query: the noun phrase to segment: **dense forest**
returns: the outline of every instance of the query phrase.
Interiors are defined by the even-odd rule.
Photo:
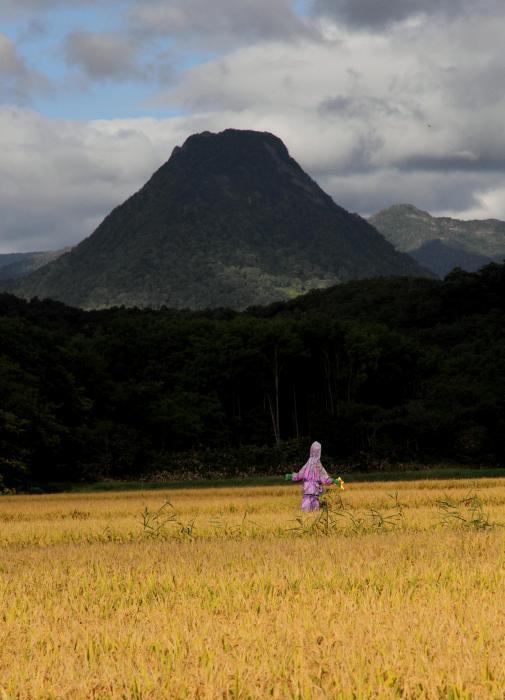
[[[25,301],[8,294],[0,295],[0,485],[19,487],[47,482],[144,475],[156,472],[239,473],[276,471],[303,458],[309,439],[322,441],[327,463],[363,469],[402,462],[456,461],[477,464],[504,464],[505,458],[505,265],[491,264],[474,274],[455,270],[442,281],[410,278],[385,278],[353,282],[310,293],[293,301],[249,309],[242,313],[222,309],[203,312],[119,308],[87,312],[48,300]]]

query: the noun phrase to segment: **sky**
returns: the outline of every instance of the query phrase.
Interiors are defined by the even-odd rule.
[[[433,214],[464,218],[505,218],[505,51],[505,2],[497,0],[107,0],[0,0],[0,253],[51,250],[75,244],[90,234],[111,209],[132,195],[191,133],[232,127],[272,132],[283,139],[292,156],[342,207],[365,216],[396,203],[410,203]]]

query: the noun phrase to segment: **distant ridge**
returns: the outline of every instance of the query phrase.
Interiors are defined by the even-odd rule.
[[[457,266],[472,273],[490,262],[501,262],[505,257],[505,222],[493,219],[464,221],[447,217],[433,217],[428,212],[420,210],[410,204],[398,204],[385,209],[370,217],[369,222],[374,226],[400,251],[409,253],[419,264],[429,269],[442,278]]]
[[[54,251],[0,254],[0,280],[14,279],[25,276],[38,269],[61,256],[63,253],[68,252],[70,248]]]
[[[237,309],[292,298],[313,288],[323,288],[346,280],[388,275],[430,276],[408,256],[397,252],[369,223],[339,207],[293,160],[281,140],[270,133],[229,129],[218,134],[206,132],[188,137],[183,146],[175,148],[170,158],[139,191],[111,212],[93,234],[65,255],[22,280],[12,290],[22,297],[50,297],[82,308],[102,308],[117,305],[148,307],[200,308],[225,306]]]

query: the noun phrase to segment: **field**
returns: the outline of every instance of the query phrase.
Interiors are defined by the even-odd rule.
[[[278,485],[0,497],[0,698],[245,698],[505,698],[505,478],[471,479],[352,484],[346,492],[333,492],[322,518],[310,514],[300,519],[298,485]]]

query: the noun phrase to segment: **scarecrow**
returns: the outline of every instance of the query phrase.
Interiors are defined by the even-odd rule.
[[[299,472],[287,474],[284,477],[286,481],[303,481],[303,494],[301,507],[303,511],[312,511],[320,509],[320,503],[319,499],[323,492],[323,484],[328,485],[335,484],[344,489],[344,481],[339,477],[335,479],[329,476],[322,464],[320,459],[321,455],[321,444],[315,441],[311,446],[309,459]]]

